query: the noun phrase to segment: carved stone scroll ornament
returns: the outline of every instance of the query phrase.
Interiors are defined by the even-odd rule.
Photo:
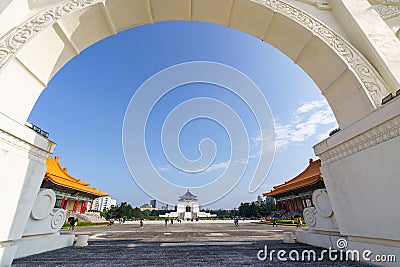
[[[312,200],[313,200],[314,207],[311,207],[304,209],[303,214],[306,223],[309,229],[313,230],[334,231],[338,231],[338,227],[335,219],[333,210],[326,190],[324,189],[318,189],[313,192]]]
[[[56,196],[54,191],[50,189],[40,189],[31,212],[26,228],[25,228],[23,236],[29,236],[34,235],[54,233],[59,231],[63,225],[66,219],[66,211],[63,209],[55,209],[54,206],[56,200]]]

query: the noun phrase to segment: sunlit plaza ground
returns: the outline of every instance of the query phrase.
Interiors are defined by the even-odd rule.
[[[283,232],[293,232],[297,229],[292,226],[279,226],[275,229],[270,225],[252,223],[248,221],[240,221],[239,227],[235,227],[232,221],[196,222],[186,222],[164,225],[164,221],[152,222],[145,221],[144,228],[139,228],[139,222],[129,222],[121,225],[117,224],[110,226],[80,227],[72,231],[76,235],[83,234],[90,235],[88,247],[70,247],[20,259],[14,261],[13,266],[278,266],[341,266],[370,266],[361,262],[332,261],[327,257],[323,260],[318,262],[302,261],[279,261],[275,254],[272,262],[268,258],[264,261],[260,261],[256,255],[267,246],[268,252],[272,250],[284,250],[288,253],[292,250],[297,250],[300,254],[304,250],[314,249],[318,256],[323,249],[301,244],[283,244]],[[67,230],[62,230],[63,233],[73,233]]]

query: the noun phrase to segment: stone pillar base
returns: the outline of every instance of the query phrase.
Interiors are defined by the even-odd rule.
[[[400,256],[400,242],[398,241],[368,238],[354,237],[344,237],[339,234],[341,233],[309,230],[300,230],[296,232],[296,241],[300,243],[308,244],[310,245],[329,249],[338,250],[338,238],[345,239],[340,242],[341,247],[350,254],[351,251],[357,253],[358,257],[357,261],[361,261],[380,266],[399,266]]]
[[[392,241],[376,239],[364,238],[349,237],[348,244],[346,250],[358,250],[361,256],[365,250],[371,251],[371,255],[367,256],[372,260],[368,261],[369,262],[381,266],[399,266],[400,260],[400,241]]]
[[[17,250],[17,246],[13,246],[12,247],[11,242],[7,242],[7,245],[6,243],[0,244],[0,266],[9,266],[11,265],[14,258]]]
[[[75,235],[71,234],[67,234],[53,233],[54,234],[36,235],[38,236],[23,237],[22,239],[18,240],[12,242],[12,245],[16,245],[18,248],[15,257],[16,259],[24,257],[49,251],[71,246],[74,244]]]
[[[299,230],[295,232],[296,238],[296,242],[310,245],[319,247],[337,249],[337,240],[340,238],[344,238],[337,232],[320,231],[316,230]]]

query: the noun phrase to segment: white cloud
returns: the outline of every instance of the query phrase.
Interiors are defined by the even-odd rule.
[[[276,122],[276,146],[278,150],[284,149],[290,144],[298,142],[302,142],[318,134],[317,139],[326,138],[328,134],[322,134],[318,131],[320,126],[332,126],[329,128],[335,128],[336,124],[336,120],[328,104],[324,99],[320,101],[313,101],[305,103],[294,111],[288,123],[283,123],[278,120]]]
[[[213,164],[208,168],[203,171],[206,172],[217,171],[226,169],[229,165],[244,165],[248,163],[248,159],[238,159],[240,160],[236,160],[231,163],[229,160],[224,162],[216,163]]]
[[[216,171],[219,170],[226,169],[230,162],[231,161],[224,161],[226,162],[215,163],[211,165],[211,166],[204,170],[204,172]]]
[[[202,173],[216,171],[223,170],[227,168],[230,164],[230,163],[229,159],[228,161],[216,163],[214,163],[209,167],[200,173]],[[178,170],[169,165],[165,165],[167,166],[158,167],[157,170],[159,172],[165,172],[163,173],[169,172],[173,170]],[[241,159],[232,162],[231,165],[247,164],[248,163],[248,159]]]
[[[275,135],[273,131],[269,129],[263,131],[264,135],[263,136],[260,130],[255,137],[251,138],[251,147],[252,149],[256,149],[256,153],[251,154],[249,158],[254,158],[258,157],[262,154],[268,153],[274,151],[275,147],[275,143],[274,141]],[[262,145],[262,152],[260,149]]]
[[[160,172],[165,172],[163,173],[168,172],[174,169],[173,168],[173,167],[169,165],[164,166],[158,167],[157,166],[157,171]]]
[[[300,114],[304,113],[309,112],[317,108],[325,107],[324,106],[328,103],[324,100],[319,100],[321,101],[312,101],[304,103],[303,105],[296,109],[297,110],[293,113],[296,114]]]
[[[324,99],[320,101],[316,101],[306,102],[295,110],[289,117],[289,122],[284,122],[279,119],[275,121],[275,133],[270,130],[264,130],[264,137],[259,130],[251,140],[251,153],[247,159],[238,160],[234,162],[226,161],[212,164],[209,168],[205,169],[203,172],[210,172],[223,170],[227,168],[230,164],[234,165],[241,164],[247,164],[249,160],[260,157],[260,155],[273,151],[276,147],[277,150],[283,150],[292,144],[302,142],[312,137],[316,137],[318,141],[328,137],[330,131],[337,128],[336,120],[328,104]],[[171,166],[157,167],[158,172],[169,172],[175,169]],[[325,131],[327,127],[329,127],[329,131]],[[261,146],[263,146],[262,152],[261,150]]]

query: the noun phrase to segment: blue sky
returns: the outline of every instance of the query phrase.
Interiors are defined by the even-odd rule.
[[[156,73],[170,66],[191,61],[210,61],[225,64],[239,70],[253,80],[263,93],[270,106],[276,124],[276,154],[270,173],[260,188],[253,194],[247,193],[255,163],[249,162],[245,175],[236,187],[225,197],[210,205],[211,208],[235,208],[242,202],[255,200],[258,194],[269,191],[271,187],[295,176],[307,166],[309,157],[316,158],[313,153],[312,146],[327,136],[329,131],[337,126],[329,107],[316,86],[306,73],[275,48],[248,34],[222,26],[205,23],[172,21],[141,26],[117,34],[93,45],[69,62],[52,80],[37,102],[28,120],[50,133],[50,139],[58,144],[54,155],[59,155],[62,166],[67,166],[70,174],[83,179],[93,186],[109,193],[119,202],[127,201],[136,206],[147,203],[151,198],[140,189],[131,177],[125,163],[122,146],[122,126],[125,112],[132,97],[139,86]],[[199,156],[198,143],[205,138],[212,138],[219,149],[214,164],[202,174],[190,175],[182,173],[171,167],[163,154],[160,140],[161,128],[168,112],[181,102],[195,97],[213,97],[231,106],[245,123],[251,147],[256,148],[264,138],[260,135],[250,109],[239,99],[223,88],[208,84],[191,84],[176,88],[160,101],[150,116],[146,130],[147,148],[153,164],[166,179],[178,183],[184,187],[197,186],[216,179],[223,171],[229,158],[230,145],[228,135],[218,123],[205,119],[194,120],[183,127],[179,140],[182,152],[189,159],[194,160]]]

